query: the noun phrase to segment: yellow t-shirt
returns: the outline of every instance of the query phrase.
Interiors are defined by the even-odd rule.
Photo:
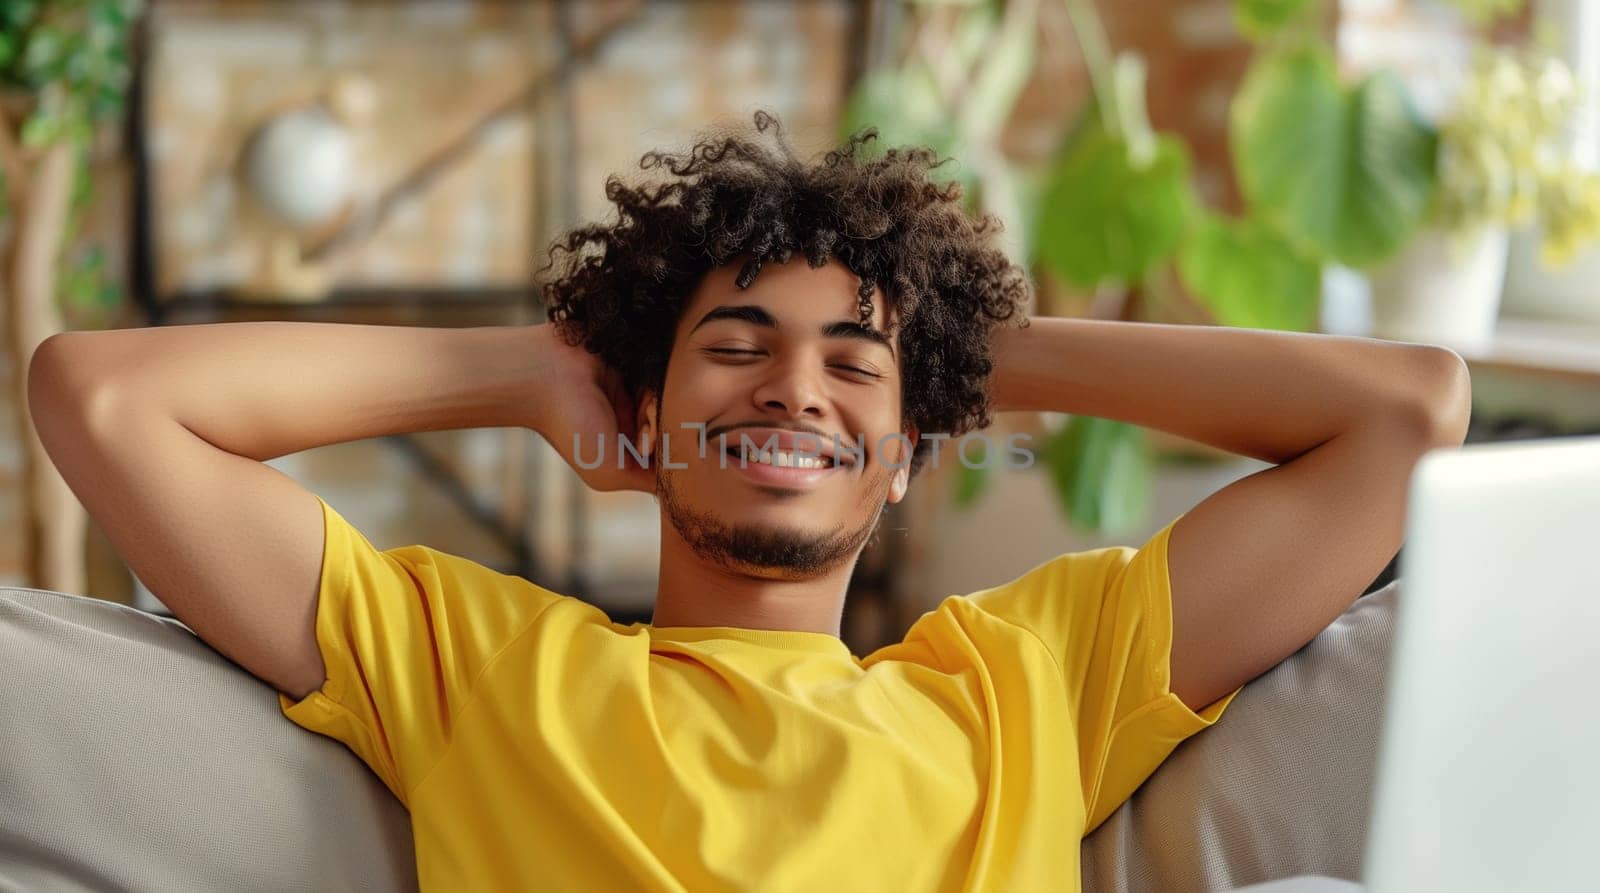
[[[835,636],[812,632],[619,625],[593,605],[419,544],[381,551],[323,501],[326,540],[315,629],[328,680],[300,702],[279,695],[289,720],[347,744],[411,811],[419,879],[424,890],[1078,890],[1080,840],[1129,797],[1183,739],[1213,724],[1238,690],[1195,713],[1169,691],[1170,593],[1166,567],[1167,526],[1139,549],[1123,546],[1061,555],[998,587],[946,599],[917,620],[903,639],[859,659]]]

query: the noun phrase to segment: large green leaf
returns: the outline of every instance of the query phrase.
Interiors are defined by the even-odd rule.
[[[1044,184],[1049,173],[1047,168],[1041,165],[1008,168],[1006,174],[1011,178],[1011,185],[1017,202],[1018,220],[1018,238],[1021,244],[1019,256],[1013,259],[1025,267],[1031,268],[1034,247],[1038,244],[1037,233],[1038,223],[1043,203]]]
[[[1147,433],[1143,428],[1121,421],[1075,414],[1045,442],[1045,460],[1060,503],[1070,521],[1081,528],[1111,535],[1123,535],[1143,524],[1149,513],[1153,461],[1149,450]]]
[[[1320,287],[1320,266],[1296,254],[1292,246],[1268,226],[1253,218],[1233,219],[1207,214],[1191,228],[1179,250],[1176,267],[1184,284],[1211,309],[1221,324],[1234,327],[1313,331],[1317,328]]]
[[[1235,0],[1233,7],[1235,24],[1246,37],[1255,40],[1266,40],[1292,22],[1302,19],[1309,12],[1316,11],[1317,5],[1308,0]]]
[[[1068,142],[1049,173],[1034,230],[1034,255],[1072,284],[1091,289],[1106,280],[1136,282],[1154,265],[1167,259],[1177,244],[1195,204],[1189,180],[1190,160],[1182,142],[1168,135],[1158,136],[1152,158],[1144,165],[1134,164],[1126,143],[1091,123]]]
[[[1432,190],[1436,135],[1418,119],[1402,86],[1391,73],[1374,73],[1352,89],[1340,86],[1329,51],[1313,44],[1263,58],[1251,69],[1231,109],[1230,135],[1239,182],[1252,210],[1283,232],[1302,253],[1318,260],[1335,260],[1353,267],[1371,266],[1393,255],[1420,223]]]

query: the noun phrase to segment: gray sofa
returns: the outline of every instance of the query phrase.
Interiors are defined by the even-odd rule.
[[[211,649],[179,622],[104,601],[42,590],[0,587],[0,891],[111,890],[188,891],[415,890],[414,862],[407,814],[380,781],[341,744],[302,730],[281,717],[275,692]],[[1132,798],[1081,843],[1085,891],[1228,890],[1301,875],[1353,880],[1359,877],[1399,579],[1368,594],[1307,646],[1244,689],[1215,726],[1184,742]],[[1329,883],[1316,889],[1345,889],[1353,885]]]

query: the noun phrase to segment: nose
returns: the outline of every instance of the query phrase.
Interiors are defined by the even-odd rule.
[[[784,362],[772,365],[770,373],[753,392],[752,397],[757,408],[767,411],[777,410],[791,417],[824,416],[822,390],[816,378],[816,370],[808,359],[794,354]]]

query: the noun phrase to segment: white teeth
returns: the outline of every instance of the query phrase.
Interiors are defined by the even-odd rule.
[[[776,467],[794,467],[812,469],[826,468],[831,467],[831,463],[825,459],[802,456],[782,450],[764,450],[751,448],[746,450],[745,458],[750,461],[772,465]]]

